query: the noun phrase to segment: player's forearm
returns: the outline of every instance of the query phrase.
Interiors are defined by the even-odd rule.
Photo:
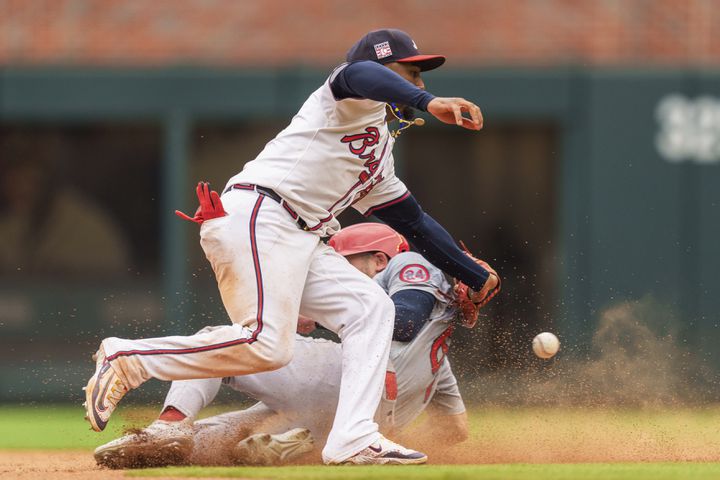
[[[436,97],[412,84],[390,69],[372,61],[364,61],[350,64],[337,75],[331,83],[331,88],[335,98],[339,100],[347,98],[364,98],[389,103],[396,103],[413,107],[426,112],[428,103]]]
[[[407,238],[421,254],[437,267],[453,277],[460,280],[476,290],[481,290],[488,278],[489,272],[469,258],[458,246],[450,234],[438,223],[423,211],[413,196],[409,195],[405,200],[378,210],[373,211],[374,215],[385,222]]]

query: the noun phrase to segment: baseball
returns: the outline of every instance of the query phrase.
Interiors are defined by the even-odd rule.
[[[549,332],[543,332],[534,337],[532,343],[532,347],[535,354],[539,357],[545,359],[551,358],[558,352],[560,345],[559,339],[553,334]]]

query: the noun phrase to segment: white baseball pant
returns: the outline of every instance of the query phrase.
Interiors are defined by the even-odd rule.
[[[303,427],[310,430],[316,442],[325,442],[331,429],[334,414],[337,409],[342,371],[342,354],[341,345],[327,340],[299,336],[295,338],[294,355],[292,361],[283,368],[269,372],[231,377],[225,380],[232,389],[245,393],[282,417],[284,421],[275,430],[259,430],[265,433],[281,433],[292,428]],[[201,410],[212,402],[221,387],[222,379],[198,379],[173,382],[165,400],[164,407],[172,406],[190,418],[195,418]],[[236,417],[244,421],[246,413],[237,415],[223,414],[223,421],[218,420],[214,422],[230,429]],[[229,436],[222,429],[217,431],[220,436]]]
[[[173,380],[235,376],[277,369],[291,360],[298,314],[302,313],[338,334],[342,341],[342,378],[338,405],[332,429],[322,455],[326,462],[343,460],[379,439],[378,425],[372,420],[380,399],[393,328],[394,306],[381,287],[353,267],[330,247],[322,243],[317,235],[300,229],[287,211],[277,202],[252,190],[232,190],[222,196],[223,204],[229,215],[204,222],[200,231],[202,247],[215,272],[221,296],[233,325],[220,326],[189,336],[175,336],[136,340],[109,338],[102,342],[108,360],[125,384],[134,389],[148,379]]]

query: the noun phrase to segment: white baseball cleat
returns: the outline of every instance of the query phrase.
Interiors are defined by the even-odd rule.
[[[331,462],[331,463],[364,465],[373,464],[412,465],[419,464],[423,464],[427,462],[427,456],[420,452],[406,448],[382,436],[378,440],[356,454],[341,462]]]
[[[96,370],[85,388],[86,401],[83,405],[86,410],[86,418],[90,423],[92,429],[99,432],[105,428],[111,415],[118,403],[128,391],[127,387],[117,375],[111,365],[106,359],[102,345],[93,358],[96,362]]]
[[[297,428],[284,433],[272,435],[268,434],[256,434],[246,438],[238,443],[233,450],[233,458],[236,464],[262,466],[277,465],[287,462],[313,450],[314,446],[314,440],[309,430],[304,428]]]
[[[182,465],[187,464],[193,449],[193,426],[190,419],[171,422],[160,420],[155,421],[147,427],[135,433],[130,433],[101,446],[95,450],[94,455],[97,464],[113,469],[158,467],[172,465]]]

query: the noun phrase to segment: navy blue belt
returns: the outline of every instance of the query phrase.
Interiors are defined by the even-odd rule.
[[[280,204],[289,214],[302,230],[309,230],[307,224],[283,198],[273,190],[268,188],[252,184],[240,183],[242,184],[234,184],[227,187],[223,193],[226,193],[233,189],[244,190],[254,190],[259,194],[270,198]]]

